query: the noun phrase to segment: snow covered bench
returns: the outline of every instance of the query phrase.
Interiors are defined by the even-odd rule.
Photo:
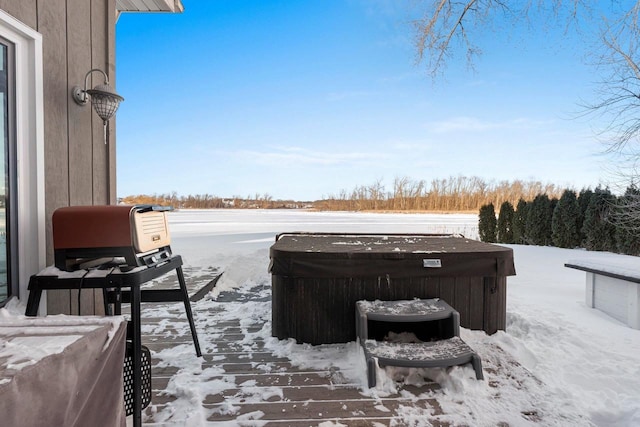
[[[640,263],[636,264],[638,269],[627,263],[618,265],[614,263],[606,263],[590,260],[573,260],[566,263],[565,267],[586,271],[586,305],[599,310],[635,329],[640,329]]]

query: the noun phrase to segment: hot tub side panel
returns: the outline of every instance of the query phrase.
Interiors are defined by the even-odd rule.
[[[387,277],[313,278],[303,278],[278,275],[272,275],[272,334],[280,339],[295,338],[297,342],[315,344],[349,342],[355,340],[355,303],[359,300],[395,300],[419,298],[442,298],[460,313],[461,326],[475,330],[483,330],[491,334],[506,327],[506,277],[479,277],[475,276],[445,277],[415,277],[391,279]]]
[[[502,275],[497,277],[488,277],[484,278],[484,325],[482,329],[489,334],[493,334],[500,330],[506,330],[506,311],[507,295],[506,288],[507,278]]]

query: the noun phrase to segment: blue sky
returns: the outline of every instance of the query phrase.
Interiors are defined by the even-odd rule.
[[[478,176],[487,180],[538,180],[578,189],[608,182],[607,159],[593,131],[594,124],[577,116],[580,102],[592,96],[595,77],[584,63],[583,50],[573,40],[555,32],[516,31],[503,38],[501,30],[478,40],[483,52],[471,72],[463,59],[452,61],[441,78],[433,81],[415,60],[411,19],[416,13],[410,1],[356,0],[263,1],[225,0],[182,0],[186,10],[181,14],[122,14],[116,26],[116,89],[125,99],[117,114],[117,176],[118,196],[174,192],[183,195],[208,193],[219,197],[269,195],[276,199],[314,200],[381,180],[389,191],[396,176],[428,181],[460,175]]]

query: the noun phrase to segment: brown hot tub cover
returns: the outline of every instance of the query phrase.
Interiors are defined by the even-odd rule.
[[[278,236],[276,242],[270,249],[271,266],[269,271],[274,275],[305,278],[354,277],[364,277],[385,276],[402,278],[431,276],[467,276],[500,277],[515,275],[512,249],[461,237],[446,235],[378,235],[318,234],[284,234]]]

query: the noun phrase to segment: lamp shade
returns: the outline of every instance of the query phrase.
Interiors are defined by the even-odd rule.
[[[86,93],[91,96],[91,102],[95,111],[103,121],[107,121],[113,117],[119,106],[120,102],[124,100],[124,98],[116,93],[107,83],[97,86],[92,89],[86,90]]]

